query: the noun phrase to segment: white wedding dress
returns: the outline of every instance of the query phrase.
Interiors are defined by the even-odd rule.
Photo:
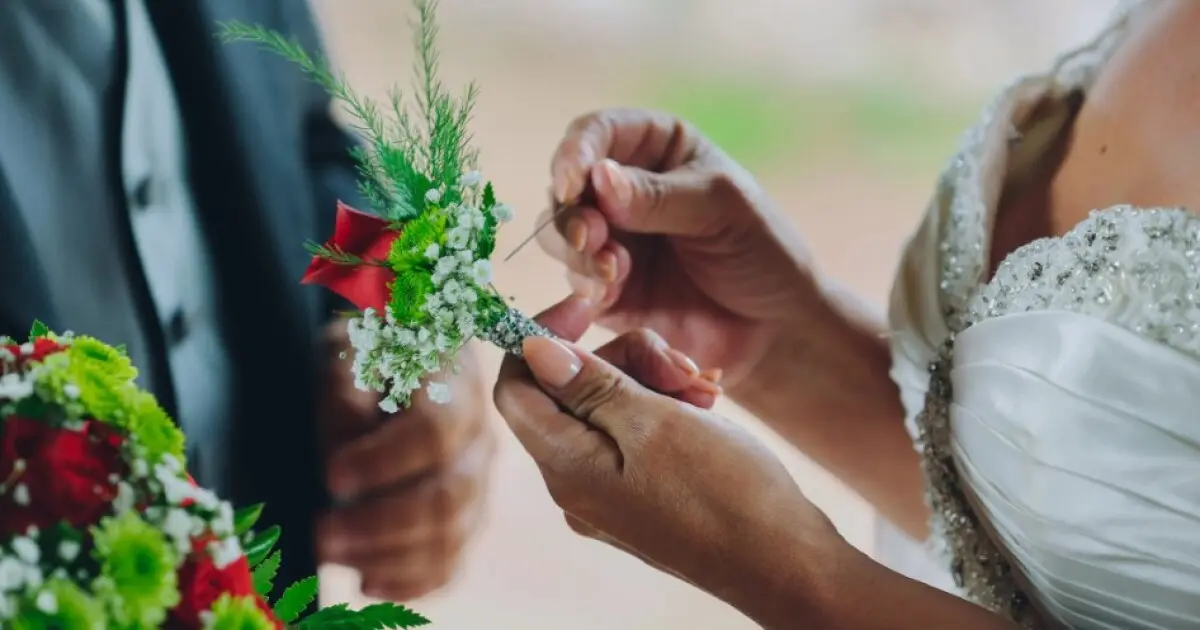
[[[954,578],[949,587],[1028,628],[1112,629],[1200,629],[1200,218],[1181,209],[1100,209],[1064,237],[1038,240],[1011,253],[992,279],[987,278],[992,214],[1005,178],[1029,164],[1048,125],[1061,127],[1071,120],[1034,120],[1032,107],[1042,100],[1084,97],[1096,73],[1124,37],[1131,14],[1148,9],[1152,1],[1131,3],[1093,43],[1067,56],[1048,74],[1022,79],[1000,95],[966,139],[939,186],[925,220],[908,245],[892,294],[893,376],[901,390],[911,432],[924,461],[934,518],[933,545],[924,549]],[[897,555],[896,536],[881,542],[896,568],[937,584],[939,576]]]

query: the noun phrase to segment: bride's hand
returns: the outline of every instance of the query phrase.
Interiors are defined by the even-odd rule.
[[[710,405],[712,401],[702,390],[689,392],[688,381],[670,365],[664,341],[652,332],[641,330],[624,334],[592,354],[567,343],[536,337],[525,342],[525,361],[507,357],[494,394],[501,414],[538,465],[551,495],[575,531],[613,545],[662,570],[678,576],[743,609],[756,607],[743,598],[769,598],[776,585],[797,586],[796,571],[814,561],[812,548],[831,549],[845,545],[826,518],[806,500],[785,468],[762,444],[725,418],[692,404]],[[541,321],[565,334],[564,328],[544,316]]]
[[[585,116],[572,123],[552,162],[554,197],[569,206],[555,215],[557,230],[545,229],[538,235],[541,247],[566,264],[574,291],[601,304],[599,323],[619,333],[643,327],[659,331],[672,346],[691,355],[704,367],[722,368],[729,387],[746,378],[781,329],[804,327],[805,314],[817,301],[806,249],[749,174],[689,125],[668,115],[639,110],[611,109]]]

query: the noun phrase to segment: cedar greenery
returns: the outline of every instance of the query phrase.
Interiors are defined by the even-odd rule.
[[[400,88],[393,88],[389,95],[390,116],[384,116],[379,105],[356,92],[341,74],[333,71],[325,57],[311,55],[297,40],[260,26],[236,22],[222,23],[220,35],[224,42],[251,42],[292,62],[340,103],[353,120],[367,146],[352,151],[360,172],[360,189],[374,210],[383,218],[397,222],[405,222],[423,214],[425,194],[443,184],[455,182],[463,172],[476,167],[477,153],[471,148],[468,127],[478,92],[474,83],[469,84],[461,98],[450,95],[438,78],[439,61],[436,45],[438,30],[435,19],[438,0],[414,0],[416,15],[416,54],[413,108],[407,104]],[[441,202],[448,205],[462,201],[461,191],[447,188]]]

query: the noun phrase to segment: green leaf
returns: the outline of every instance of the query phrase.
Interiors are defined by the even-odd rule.
[[[35,339],[47,336],[51,332],[48,326],[39,320],[35,320],[32,325],[29,337],[30,342]]]
[[[274,580],[277,574],[281,564],[281,552],[276,550],[265,560],[262,563],[255,567],[252,573],[252,577],[256,592],[264,598],[268,597],[272,590]]]
[[[482,206],[484,210],[489,209],[496,204],[496,198],[493,186],[491,182],[487,182],[485,185],[482,197]]]
[[[319,585],[317,576],[313,576],[298,581],[286,589],[274,605],[273,612],[283,623],[288,624],[294,622],[317,597],[319,590]]]
[[[281,535],[281,528],[277,525],[271,527],[254,537],[245,549],[245,554],[251,567],[256,567],[268,557]]]
[[[322,609],[305,618],[296,626],[297,630],[317,630],[323,628],[336,628],[350,630],[389,630],[421,627],[430,624],[429,620],[416,612],[401,605],[389,603],[372,604],[358,611],[351,611],[347,604],[339,604]]]
[[[234,527],[236,535],[240,537],[248,533],[253,527],[261,516],[264,506],[262,503],[238,509],[234,515]]]

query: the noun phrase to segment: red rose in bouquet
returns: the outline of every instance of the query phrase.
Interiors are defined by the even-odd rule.
[[[0,442],[0,479],[15,490],[0,497],[0,536],[25,533],[31,525],[43,529],[64,521],[76,527],[87,527],[111,512],[118,488],[113,480],[125,476],[126,466],[121,457],[122,437],[107,426],[96,422],[85,422],[80,429],[52,427],[40,421],[11,416],[5,420]]]
[[[253,596],[260,610],[281,630],[285,627],[274,615],[269,605],[256,593],[248,560],[244,555],[221,569],[216,566],[207,548],[214,539],[209,537],[195,541],[192,554],[179,570],[178,579],[181,599],[180,603],[171,613],[171,627],[183,630],[200,630],[203,626],[200,613],[210,610],[215,602],[223,595],[238,597]]]
[[[30,362],[42,361],[47,356],[65,350],[64,346],[60,345],[57,341],[42,337],[36,339],[30,344],[8,344],[1,347],[17,358],[18,367]],[[24,347],[28,352],[22,349]]]

